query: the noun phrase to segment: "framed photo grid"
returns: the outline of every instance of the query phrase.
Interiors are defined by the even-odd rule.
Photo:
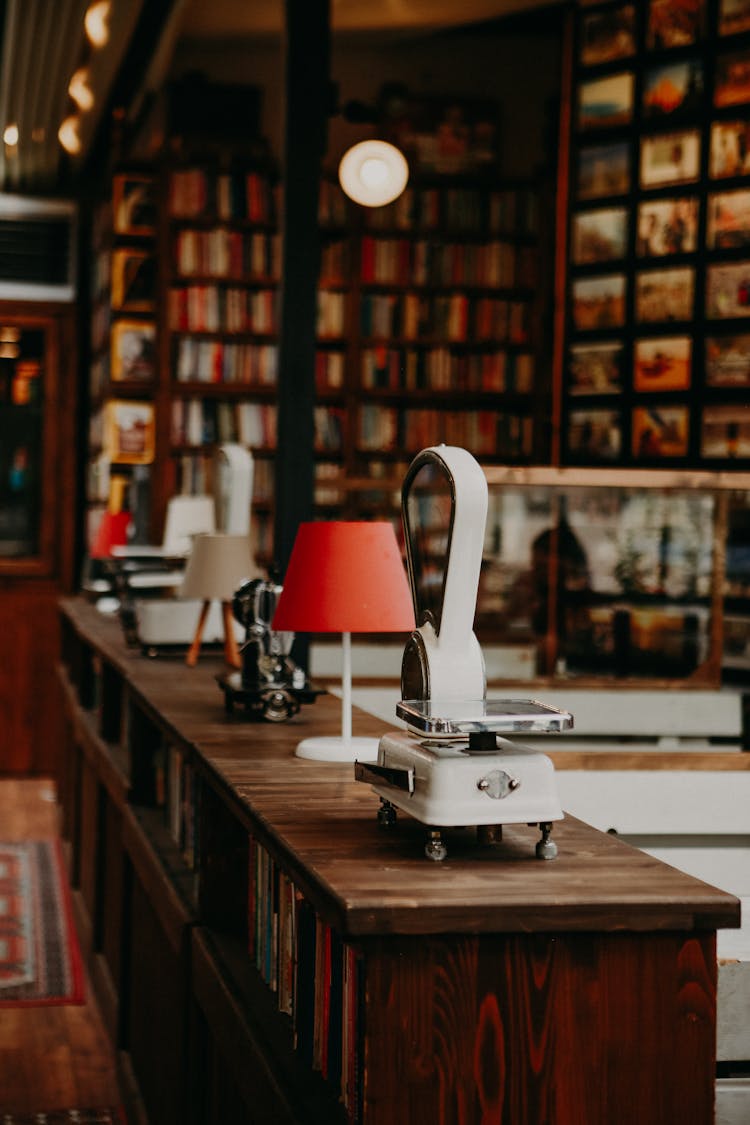
[[[578,0],[573,51],[563,379],[561,460],[563,464],[720,468],[735,460],[750,461],[750,0]]]

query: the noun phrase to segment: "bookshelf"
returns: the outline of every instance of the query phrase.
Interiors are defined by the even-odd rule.
[[[487,173],[417,177],[399,201],[370,213],[350,202],[330,177],[321,183],[319,210],[321,247],[317,308],[314,427],[315,513],[323,519],[397,513],[392,500],[405,467],[420,448],[443,440],[466,446],[487,463],[528,463],[545,459],[547,370],[543,355],[543,309],[546,298],[540,259],[544,238],[540,190],[534,182],[506,183]],[[168,496],[210,489],[211,454],[217,441],[238,441],[252,448],[255,461],[254,530],[258,562],[271,563],[277,415],[281,249],[279,230],[280,186],[268,156],[241,157],[227,151],[165,159],[151,167],[115,171],[110,194],[96,212],[93,240],[88,498],[91,530],[106,504],[117,506],[135,463],[148,464],[151,481],[150,537],[159,542]],[[153,433],[153,439],[128,461],[108,437],[122,417]],[[153,292],[125,294],[129,278],[150,263]],[[148,217],[136,215],[148,187]],[[376,481],[364,494],[351,481]]]
[[[173,661],[146,660],[127,649],[118,624],[78,598],[61,603],[61,682],[66,720],[63,827],[79,933],[109,1033],[118,1052],[127,1116],[139,1125],[251,1125],[263,1121],[374,1125],[447,1119],[459,1104],[467,1124],[485,1120],[489,1098],[501,1098],[511,1120],[532,1122],[552,1103],[560,1121],[597,1120],[604,1110],[611,1125],[679,1120],[698,1125],[713,1113],[715,1073],[716,927],[738,925],[739,901],[567,816],[557,829],[560,854],[554,864],[533,859],[533,829],[509,825],[498,847],[481,847],[471,830],[458,830],[450,864],[430,864],[422,857],[423,828],[405,816],[391,833],[376,824],[377,799],[342,766],[302,762],[292,755],[301,723],[321,733],[335,730],[341,716],[337,701],[325,696],[291,725],[234,721],[225,714],[211,661],[176,675]],[[597,1084],[579,1082],[581,1068],[597,1068],[604,1052],[610,1060]],[[357,733],[378,734],[383,723],[357,711]]]

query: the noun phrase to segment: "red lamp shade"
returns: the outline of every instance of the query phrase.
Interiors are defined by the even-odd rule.
[[[302,523],[299,527],[272,624],[273,629],[281,631],[358,633],[405,632],[415,628],[411,597],[404,567],[392,525],[388,522],[338,521]]]

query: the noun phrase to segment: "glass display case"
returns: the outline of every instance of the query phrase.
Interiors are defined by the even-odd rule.
[[[534,676],[551,679],[615,678],[650,682],[685,681],[717,685],[730,666],[730,650],[742,646],[742,657],[750,670],[750,594],[750,474],[534,469],[487,468],[489,505],[483,566],[475,625],[482,642],[523,647],[530,651]],[[736,622],[725,632],[725,598],[732,596]],[[743,633],[743,611],[748,624]]]

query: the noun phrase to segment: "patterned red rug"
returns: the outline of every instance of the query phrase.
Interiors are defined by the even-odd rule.
[[[49,1004],[83,1003],[83,980],[82,961],[72,919],[71,899],[59,842],[55,840],[0,842],[0,1007]]]
[[[81,1108],[24,1114],[4,1113],[0,1109],[0,1124],[5,1125],[126,1125],[125,1117],[120,1109],[114,1108]]]

